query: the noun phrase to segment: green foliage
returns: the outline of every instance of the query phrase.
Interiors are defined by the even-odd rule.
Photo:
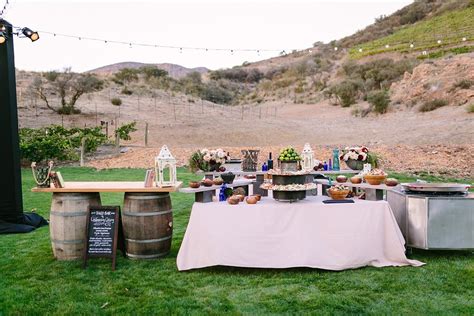
[[[138,75],[141,71],[137,69],[128,68],[124,68],[115,73],[114,75],[114,79],[119,82],[128,83],[135,82],[133,81],[138,81]]]
[[[435,100],[428,101],[422,104],[422,105],[419,109],[420,112],[425,112],[432,111],[441,107],[448,105],[448,101],[444,99],[433,99]]]
[[[37,129],[27,128],[23,128],[19,130],[20,140],[20,154],[22,159],[29,161],[44,161],[52,159],[59,160],[72,160],[77,159],[77,155],[76,151],[81,145],[82,138],[86,138],[86,143],[85,152],[92,152],[96,150],[98,146],[106,142],[107,139],[105,134],[103,134],[100,127],[88,128],[66,128],[56,125]]]
[[[341,82],[334,85],[330,87],[328,92],[329,96],[334,96],[339,104],[343,107],[348,107],[356,102],[359,93],[360,85],[357,81],[351,80],[345,80]]]
[[[130,132],[131,133],[137,131],[136,124],[136,122],[131,122],[133,123],[126,124],[116,129],[115,133],[116,137],[118,135],[121,140],[131,140]]]
[[[264,76],[260,70],[256,69],[252,69],[248,70],[237,67],[237,68],[218,70],[211,72],[209,76],[211,80],[216,80],[224,79],[237,82],[246,83],[258,83]]]
[[[168,76],[168,72],[165,70],[158,68],[155,66],[144,66],[140,68],[139,67],[139,72],[140,72],[144,75],[146,80],[148,81],[152,78],[159,78]]]
[[[67,68],[62,72],[57,72],[53,71],[44,73],[40,76],[35,77],[30,87],[31,91],[37,95],[45,104],[49,109],[57,113],[67,115],[80,113],[80,111],[74,107],[76,103],[82,95],[95,92],[102,90],[104,86],[104,82],[91,74],[79,74],[71,72],[71,68]],[[59,108],[53,107],[50,103],[50,99],[58,95],[61,105]]]
[[[380,114],[383,114],[387,112],[388,106],[390,102],[390,98],[388,94],[388,91],[384,90],[375,90],[368,93],[367,100],[372,107],[373,107],[373,111]]]
[[[116,97],[111,99],[111,103],[116,106],[118,106],[122,105],[122,100],[120,98]]]
[[[125,87],[121,90],[121,94],[128,95],[132,95],[133,93],[133,91],[132,90]]]
[[[203,87],[203,88],[200,95],[201,98],[215,103],[224,104],[230,104],[234,97],[232,93],[227,89],[224,88],[217,83],[212,81]]]
[[[474,113],[474,103],[472,104],[471,104],[466,107],[466,111],[469,113]]]
[[[455,89],[457,88],[462,89],[470,89],[473,85],[474,87],[474,80],[466,79],[462,79],[458,81],[453,85],[454,90]]]
[[[392,31],[385,34],[378,34],[380,38],[373,40],[369,37],[357,44],[364,43],[355,47],[350,50],[350,56],[356,58],[388,52],[395,51],[405,52],[438,49],[442,47],[459,44],[461,38],[466,37],[472,41],[472,31],[474,28],[474,6],[467,7],[465,3],[458,6],[463,9],[447,12],[442,15],[420,21],[418,23],[397,29],[395,32]],[[463,50],[456,50],[452,52],[455,54],[465,52],[466,48]],[[415,44],[414,49],[409,47],[410,42]],[[437,39],[442,39],[442,44],[437,44]],[[416,20],[417,14],[413,14]],[[367,34],[372,37],[375,34]],[[359,52],[359,48],[362,48],[362,52]],[[423,55],[419,58],[426,58]],[[344,44],[350,46],[355,45],[355,43],[351,45]],[[390,47],[386,48],[387,43]],[[437,1],[439,5],[442,2]],[[464,1],[456,1],[460,3]]]

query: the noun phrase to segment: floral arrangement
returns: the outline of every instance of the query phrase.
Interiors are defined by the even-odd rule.
[[[346,147],[342,152],[340,156],[340,160],[347,162],[350,160],[354,160],[359,161],[365,163],[370,163],[373,167],[377,167],[378,163],[378,160],[375,154],[371,153],[370,153],[368,148],[364,146],[360,146],[362,147]]]
[[[220,148],[214,150],[210,150],[206,148],[204,148],[193,153],[189,159],[189,167],[193,172],[198,170],[207,171],[226,171],[222,166],[227,160],[229,156],[227,152]]]

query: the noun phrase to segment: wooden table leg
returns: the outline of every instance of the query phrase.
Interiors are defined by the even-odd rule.
[[[213,190],[209,190],[211,191],[196,192],[195,195],[195,202],[206,203],[212,202],[215,195],[215,191]]]

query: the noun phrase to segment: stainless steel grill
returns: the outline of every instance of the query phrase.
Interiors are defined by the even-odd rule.
[[[474,249],[474,195],[469,195],[466,190],[459,190],[411,191],[397,190],[387,191],[387,199],[393,211],[397,221],[404,236],[408,247],[424,249],[449,249],[453,250]]]

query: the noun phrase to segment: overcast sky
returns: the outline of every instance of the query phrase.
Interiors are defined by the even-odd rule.
[[[25,70],[57,70],[70,66],[76,71],[83,71],[118,62],[131,61],[154,63],[174,63],[189,67],[204,66],[213,69],[228,67],[279,55],[277,51],[310,48],[315,41],[328,42],[351,34],[374,22],[375,17],[393,12],[412,2],[412,0],[385,0],[371,1],[343,0],[339,1],[295,0],[173,0],[138,1],[86,0],[81,1],[59,0],[42,1],[38,0],[11,0],[4,18],[16,26],[27,26],[40,32],[40,40],[33,43],[26,39],[15,38],[16,67]],[[46,34],[41,31],[121,41],[185,47],[227,48],[221,52],[156,48],[132,46],[65,38]],[[277,52],[236,52],[232,54],[230,50],[243,48],[260,49],[273,49]],[[2,7],[5,0],[0,0]]]

